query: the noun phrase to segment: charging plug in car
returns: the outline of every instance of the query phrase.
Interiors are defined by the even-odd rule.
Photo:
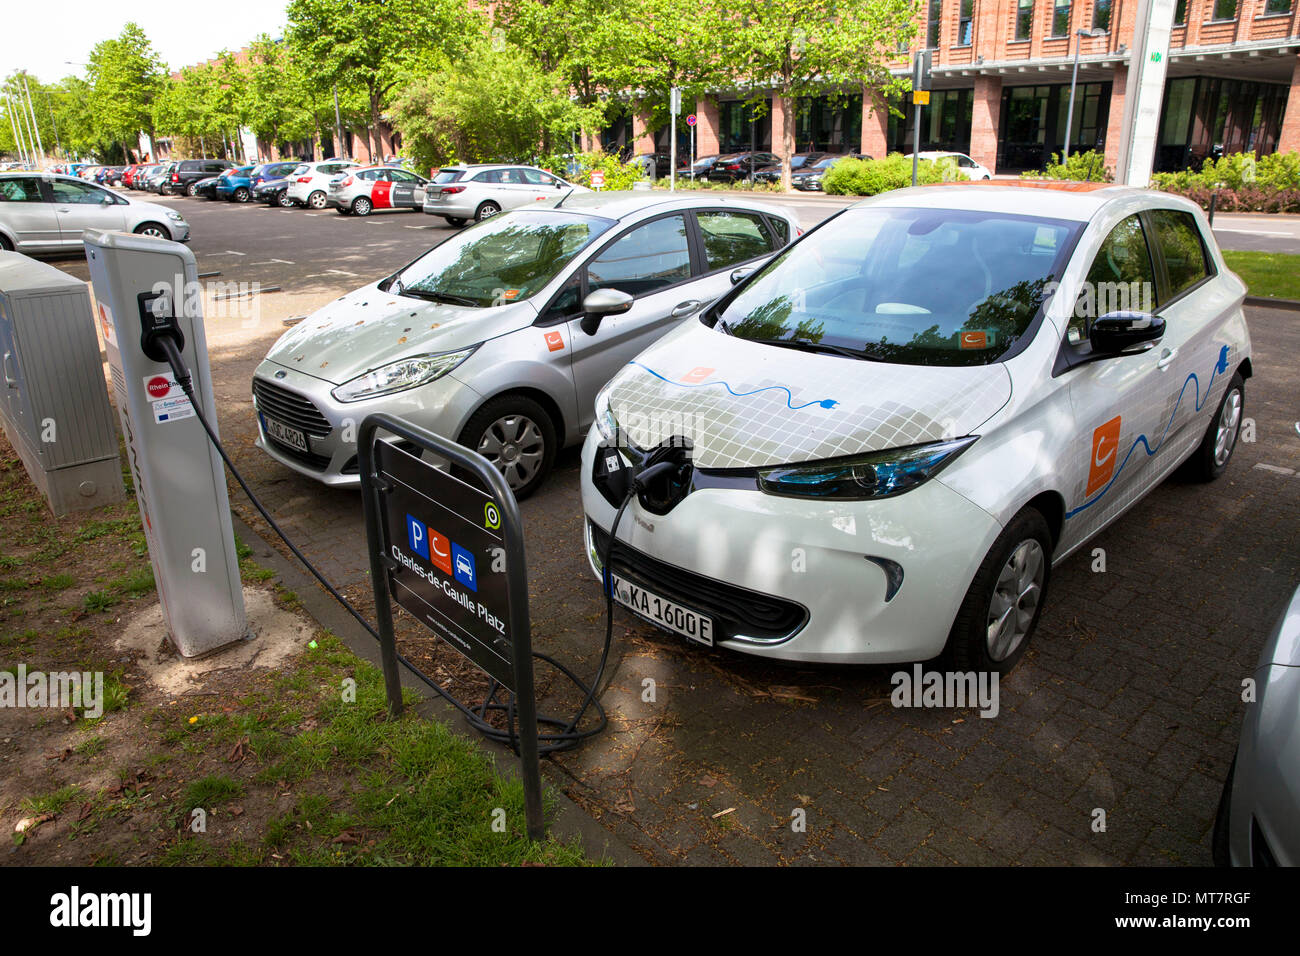
[[[141,326],[140,348],[151,361],[170,364],[177,383],[191,399],[191,375],[184,363],[181,355],[185,344],[184,334],[179,326],[171,296],[168,292],[144,292],[137,296]]]

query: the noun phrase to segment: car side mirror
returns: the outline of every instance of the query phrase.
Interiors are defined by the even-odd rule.
[[[743,267],[733,270],[730,274],[730,281],[733,286],[742,282],[756,271],[756,267]]]
[[[595,335],[602,320],[607,316],[626,313],[632,308],[634,301],[633,296],[616,289],[600,289],[587,294],[582,303],[583,316],[580,323],[581,330],[589,335]]]
[[[1119,311],[1105,314],[1093,322],[1089,330],[1089,339],[1093,352],[1102,355],[1116,355],[1148,349],[1164,336],[1166,324],[1162,318],[1148,313],[1137,311]]]

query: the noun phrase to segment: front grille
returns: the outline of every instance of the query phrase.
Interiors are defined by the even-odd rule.
[[[324,438],[330,434],[332,427],[310,399],[256,376],[253,381],[253,393],[260,411],[315,438]]]
[[[798,603],[723,582],[662,562],[616,540],[610,562],[615,573],[632,581],[663,597],[705,614],[714,619],[720,639],[745,637],[764,642],[776,642],[787,639],[804,626],[809,616],[807,610]],[[603,562],[610,536],[596,525],[590,524],[592,540]]]

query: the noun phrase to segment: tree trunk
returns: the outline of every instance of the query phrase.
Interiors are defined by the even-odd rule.
[[[791,161],[794,151],[794,126],[795,122],[794,111],[798,99],[788,95],[782,97],[782,123],[780,157],[782,162],[781,173],[781,188],[785,193],[792,190],[792,176]]]
[[[370,95],[370,131],[372,138],[373,146],[370,159],[371,164],[377,164],[382,162],[382,149],[380,132],[379,95],[377,91],[372,91]]]

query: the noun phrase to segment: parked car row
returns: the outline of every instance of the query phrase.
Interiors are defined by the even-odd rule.
[[[81,245],[83,231],[88,229],[125,231],[183,242],[190,238],[190,226],[179,212],[160,204],[145,202],[71,175],[29,172],[0,173],[0,249],[36,254],[78,249]]]
[[[521,498],[540,486],[561,447],[579,443],[584,555],[614,600],[662,629],[699,644],[783,660],[875,664],[929,660],[945,652],[954,671],[1008,673],[1027,651],[1057,566],[1178,469],[1205,481],[1225,472],[1240,434],[1251,355],[1242,281],[1228,270],[1202,210],[1180,197],[1126,187],[1007,183],[904,188],[856,203],[802,236],[794,216],[779,207],[694,193],[565,195],[489,216],[376,283],[341,297],[286,332],[253,375],[260,448],[286,467],[331,486],[358,484],[357,450],[347,425],[377,411],[389,412],[481,452]],[[1148,292],[1136,311],[1127,304],[1088,311],[1102,289],[1140,287]],[[1232,813],[1249,804],[1243,758]],[[807,555],[807,573],[790,573],[791,555]],[[438,567],[412,558],[435,581]]]

